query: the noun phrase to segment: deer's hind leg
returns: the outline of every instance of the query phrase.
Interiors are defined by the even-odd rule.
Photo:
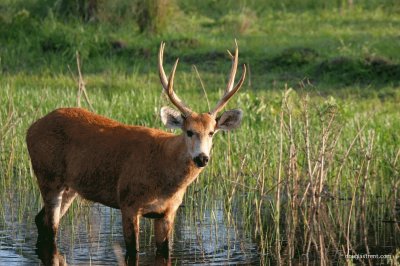
[[[76,197],[77,196],[77,192],[71,188],[67,187],[64,191],[62,197],[62,201],[60,211],[60,219],[63,217],[68,210],[72,203]]]
[[[35,222],[38,229],[38,239],[51,240],[55,240],[60,219],[61,216],[60,213],[62,203],[63,195],[65,187],[55,179],[49,179],[44,182],[46,180],[40,179],[38,176],[39,186],[44,203],[44,207],[42,209],[35,218]]]

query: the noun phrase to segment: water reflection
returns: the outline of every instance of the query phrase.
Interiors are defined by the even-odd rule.
[[[349,219],[349,201],[324,201],[318,212],[312,213],[308,207],[282,209],[280,231],[276,232],[270,211],[266,208],[260,213],[268,223],[257,229],[265,231],[254,235],[254,212],[250,207],[248,213],[242,213],[243,205],[232,203],[230,218],[220,203],[212,202],[213,206],[182,207],[178,210],[172,242],[172,249],[169,257],[156,253],[152,223],[149,219],[141,219],[140,252],[137,257],[129,260],[129,265],[196,265],[205,264],[209,265],[266,264],[346,264],[345,254],[355,255],[360,254],[396,254],[400,241],[399,219],[400,212],[396,208],[394,215],[381,201],[376,205],[370,204],[363,208],[355,209],[353,219]],[[98,204],[86,204],[77,208],[72,208],[67,216],[62,220],[56,245],[39,242],[36,249],[37,232],[34,219],[40,204],[37,208],[19,213],[14,211],[24,208],[18,205],[3,205],[3,219],[0,219],[0,265],[26,265],[39,264],[42,260],[47,266],[57,263],[64,265],[123,265],[125,261],[125,248],[122,233],[122,225],[119,211],[108,208]],[[388,263],[385,259],[355,259],[347,261],[360,262],[365,264]],[[267,253],[260,256],[260,248],[263,244]],[[261,235],[268,236],[262,239]]]
[[[119,211],[108,208],[98,204],[85,206],[71,215],[63,218],[56,243],[40,242],[36,243],[37,232],[33,219],[36,214],[36,210],[19,221],[14,221],[15,216],[5,216],[5,223],[0,224],[0,264],[25,265],[38,264],[40,260],[46,265],[94,265],[123,265],[125,260],[125,250],[122,232],[122,225]],[[256,243],[235,224],[228,224],[222,209],[213,209],[213,211],[207,211],[196,217],[183,208],[178,211],[176,220],[171,253],[167,258],[164,254],[156,254],[152,223],[147,219],[141,219],[140,246],[140,252],[137,257],[129,259],[129,265],[144,265],[207,264],[213,265],[228,264],[243,264],[260,263]]]
[[[68,266],[67,262],[64,256],[58,250],[57,246],[55,242],[43,241],[38,241],[37,246],[36,253],[43,264],[47,266]],[[133,266],[140,265],[140,255],[132,257],[128,257],[122,258],[122,249],[116,249],[115,251],[116,253],[117,265],[124,265]],[[156,253],[155,256],[154,261],[152,265],[162,266],[166,266],[171,265],[171,258],[165,254],[160,254]]]
[[[56,243],[52,241],[38,241],[36,246],[37,248],[36,253],[41,261],[42,261],[44,265],[53,265],[58,266],[56,265],[62,266],[67,265],[66,260],[63,255],[59,253]]]

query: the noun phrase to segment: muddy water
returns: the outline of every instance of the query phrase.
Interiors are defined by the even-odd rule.
[[[183,207],[178,212],[176,220],[171,258],[171,265],[192,264],[222,265],[253,264],[259,264],[259,257],[256,245],[240,226],[240,221],[236,223],[228,223],[223,210],[218,208],[211,211],[204,211],[200,216],[191,214]],[[59,232],[59,236],[57,241],[58,255],[70,265],[117,265],[123,261],[124,253],[124,245],[121,222],[119,211],[108,208],[98,204],[91,204],[82,208],[71,216],[64,217]],[[33,219],[36,213],[36,207],[34,212],[20,215],[10,212],[4,212],[4,221],[0,223],[0,265],[37,265],[41,263],[37,254],[36,243],[37,233]],[[139,265],[151,265],[166,261],[155,256],[152,225],[151,221],[147,219],[141,219]]]

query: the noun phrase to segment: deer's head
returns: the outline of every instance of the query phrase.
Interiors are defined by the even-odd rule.
[[[222,110],[229,100],[240,88],[244,81],[246,73],[246,66],[243,64],[243,74],[238,82],[234,87],[234,82],[238,64],[238,48],[237,43],[234,57],[229,53],[232,59],[232,66],[228,83],[223,96],[219,101],[213,110],[207,113],[197,113],[193,111],[183,103],[173,90],[174,77],[178,61],[177,59],[168,80],[163,67],[163,56],[165,44],[162,41],[159,52],[158,65],[160,78],[164,91],[170,99],[171,103],[175,105],[178,110],[167,107],[161,107],[161,119],[165,126],[169,128],[180,128],[183,132],[186,143],[187,152],[198,167],[205,167],[209,160],[212,143],[212,139],[215,133],[219,130],[227,131],[239,127],[243,114],[242,110],[238,109],[229,110],[224,112],[218,116],[218,113]]]

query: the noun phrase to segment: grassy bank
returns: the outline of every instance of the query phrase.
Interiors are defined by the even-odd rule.
[[[133,17],[125,17],[123,21],[113,20],[96,21],[85,23],[75,18],[60,18],[50,4],[39,13],[32,5],[3,5],[0,20],[6,26],[1,29],[0,39],[1,71],[5,74],[13,74],[22,72],[35,75],[68,73],[68,66],[75,67],[75,52],[79,51],[84,62],[86,73],[101,74],[117,73],[125,75],[153,73],[156,65],[156,53],[161,40],[167,41],[166,61],[171,62],[177,57],[181,58],[180,71],[189,71],[194,63],[202,71],[208,73],[225,73],[229,67],[225,50],[232,47],[234,38],[238,38],[242,61],[250,66],[251,75],[248,80],[253,88],[262,90],[271,89],[281,89],[285,83],[298,87],[299,81],[309,80],[321,90],[326,88],[363,87],[386,88],[399,85],[399,54],[398,29],[400,25],[400,19],[396,11],[399,7],[394,3],[379,4],[372,1],[368,4],[359,4],[352,7],[331,6],[310,8],[306,5],[302,6],[290,5],[292,9],[274,6],[270,3],[258,4],[244,0],[239,6],[231,2],[225,8],[212,1],[201,4],[178,2],[180,8],[175,11],[168,21],[164,32],[157,34],[139,33]]]

